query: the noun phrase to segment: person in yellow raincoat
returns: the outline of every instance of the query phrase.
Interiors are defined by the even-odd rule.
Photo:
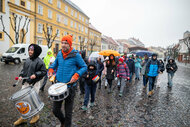
[[[47,55],[45,56],[44,61],[46,69],[48,70],[50,63],[50,59],[55,59],[55,56],[54,58],[53,53],[51,49],[48,49]],[[44,91],[44,88],[47,82],[48,76],[46,73],[46,77],[45,75],[43,83],[40,89],[42,91]]]

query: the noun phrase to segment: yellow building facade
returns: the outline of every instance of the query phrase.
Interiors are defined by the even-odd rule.
[[[68,0],[38,0],[40,1],[36,1],[36,9],[35,34],[36,32],[35,39],[36,43],[45,45],[47,42],[45,38],[45,36],[43,32],[43,25],[47,24],[53,28],[53,33],[51,34],[55,35],[57,31],[58,35],[57,37],[56,37],[52,47],[52,48],[56,54],[61,47],[60,42],[62,37],[65,35],[69,34],[73,36],[73,47],[78,50],[80,50],[80,41],[84,40],[88,41],[88,33],[89,17],[84,14],[81,9],[76,6],[75,4]]]
[[[88,40],[87,46],[88,44],[87,48],[88,46],[88,54],[89,56],[91,52],[99,51],[100,53],[101,49],[101,32],[99,32],[90,22],[88,29],[89,27]]]
[[[73,47],[77,50],[86,50],[88,54],[91,52],[90,44],[89,44],[92,40],[97,42],[95,43],[97,44],[93,47],[93,51],[100,51],[101,49],[101,33],[93,27],[92,28],[89,22],[89,17],[76,5],[69,0],[1,0],[3,1],[3,5],[2,12],[6,14],[8,16],[6,17],[11,16],[12,12],[20,16],[23,16],[23,22],[24,20],[24,16],[28,16],[30,20],[29,29],[28,33],[26,34],[26,38],[24,39],[24,43],[33,43],[47,45],[47,43],[43,30],[43,24],[45,27],[48,23],[48,27],[52,27],[53,31],[52,30],[52,35],[55,35],[57,32],[57,38],[56,36],[55,40],[52,45],[52,49],[56,54],[61,48],[61,44],[60,44],[62,36],[69,34],[73,36]],[[11,24],[9,21],[9,30],[10,36],[14,38],[15,36],[13,29],[11,28]],[[1,30],[0,32],[3,40],[6,35]],[[9,39],[9,46],[13,45],[11,41]],[[8,10],[4,9],[8,7]],[[47,30],[46,27],[45,30]]]

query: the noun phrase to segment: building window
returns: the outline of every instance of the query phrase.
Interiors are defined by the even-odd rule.
[[[54,0],[48,0],[49,3],[52,4],[52,1]]]
[[[77,23],[75,21],[75,26],[74,26],[76,30],[77,26]]]
[[[42,45],[42,40],[38,40],[37,43],[38,45]]]
[[[71,11],[71,16],[75,15],[74,14],[74,11],[72,9]]]
[[[88,24],[88,20],[86,18],[86,24]]]
[[[72,29],[73,26],[73,21],[71,19],[71,24],[70,25]]]
[[[78,28],[80,32],[81,27],[79,23]]]
[[[3,2],[5,1],[1,0],[0,1],[0,12],[3,12],[3,5],[4,3]]]
[[[57,2],[57,6],[60,10],[61,6],[61,1],[59,0]]]
[[[44,15],[43,14],[43,6],[39,5],[38,6],[38,14]]]
[[[21,0],[20,2],[20,6],[21,5],[25,7],[25,1]]]
[[[77,18],[77,12],[75,12],[75,18]]]
[[[1,41],[4,40],[4,33],[2,32],[0,32],[0,39]]]
[[[79,13],[79,20],[81,20],[81,15]]]
[[[38,22],[37,31],[38,33],[42,33],[43,25],[39,23]]]
[[[68,34],[65,30],[64,35],[64,36],[68,35]]]
[[[48,9],[48,18],[52,19],[52,11]]]
[[[68,25],[68,18],[64,18],[64,24],[67,25]]]
[[[58,28],[56,31],[57,33],[57,37],[60,37],[60,30]]]
[[[68,6],[65,6],[65,12],[69,13],[68,12]]]
[[[82,25],[82,33],[84,31],[84,27]]]
[[[87,35],[88,31],[88,30],[85,26],[85,32]]]
[[[61,17],[58,13],[57,16],[57,22],[61,22]]]
[[[29,1],[27,1],[27,9],[30,10],[31,10],[31,2]]]
[[[84,17],[82,17],[82,22],[84,22]]]

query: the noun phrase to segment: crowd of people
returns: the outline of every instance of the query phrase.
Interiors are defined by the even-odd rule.
[[[34,86],[37,92],[43,91],[49,76],[51,79],[54,75],[55,80],[51,80],[54,84],[55,82],[60,83],[68,83],[69,95],[66,99],[58,101],[53,101],[52,109],[53,113],[59,120],[61,124],[61,127],[70,127],[72,124],[72,114],[75,92],[77,86],[77,82],[79,81],[80,93],[82,96],[84,93],[84,102],[82,108],[85,112],[88,108],[88,104],[92,108],[94,105],[96,92],[97,88],[101,90],[103,85],[107,90],[108,94],[111,94],[113,89],[113,80],[117,79],[117,87],[119,91],[119,95],[118,96],[122,97],[124,93],[124,89],[127,83],[132,84],[132,80],[135,75],[135,80],[140,80],[140,75],[144,76],[143,77],[143,84],[144,88],[147,88],[149,82],[149,89],[148,96],[151,97],[154,92],[155,81],[156,81],[159,74],[165,70],[164,62],[157,59],[157,54],[152,54],[151,59],[145,54],[144,58],[132,55],[128,57],[126,55],[115,58],[114,53],[104,57],[106,58],[103,61],[100,57],[95,61],[88,61],[86,58],[85,52],[80,53],[72,47],[72,36],[67,35],[62,38],[61,43],[62,50],[60,50],[55,58],[51,50],[48,50],[47,55],[43,61],[38,57],[42,51],[40,47],[35,44],[31,44],[28,49],[29,57],[24,64],[22,71],[21,71],[19,79],[22,79],[22,77],[31,77],[28,79],[23,80],[23,85],[22,89],[30,85]],[[173,85],[172,81],[174,74],[177,70],[177,66],[174,59],[169,59],[166,68],[168,75],[168,86],[170,89]],[[28,121],[20,117],[13,125],[18,125],[22,123]],[[34,123],[38,121],[40,117],[38,113],[37,115],[33,116],[30,123]],[[65,112],[65,116],[61,110],[63,101],[65,101],[64,106]],[[41,86],[39,81],[44,77],[43,83]]]

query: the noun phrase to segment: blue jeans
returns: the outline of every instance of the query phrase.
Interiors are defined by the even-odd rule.
[[[168,73],[168,84],[171,88],[173,84],[173,81],[174,73]]]
[[[143,85],[146,86],[148,82],[148,76],[147,78],[144,74],[143,77]]]
[[[149,83],[149,91],[152,91],[153,90],[156,77],[148,77]]]
[[[85,92],[84,105],[87,106],[89,101],[89,97],[91,93],[91,102],[92,104],[95,100],[95,96],[97,84],[89,85],[87,85],[86,81],[85,84]]]
[[[136,78],[139,78],[140,68],[136,67],[135,68],[135,72]]]

